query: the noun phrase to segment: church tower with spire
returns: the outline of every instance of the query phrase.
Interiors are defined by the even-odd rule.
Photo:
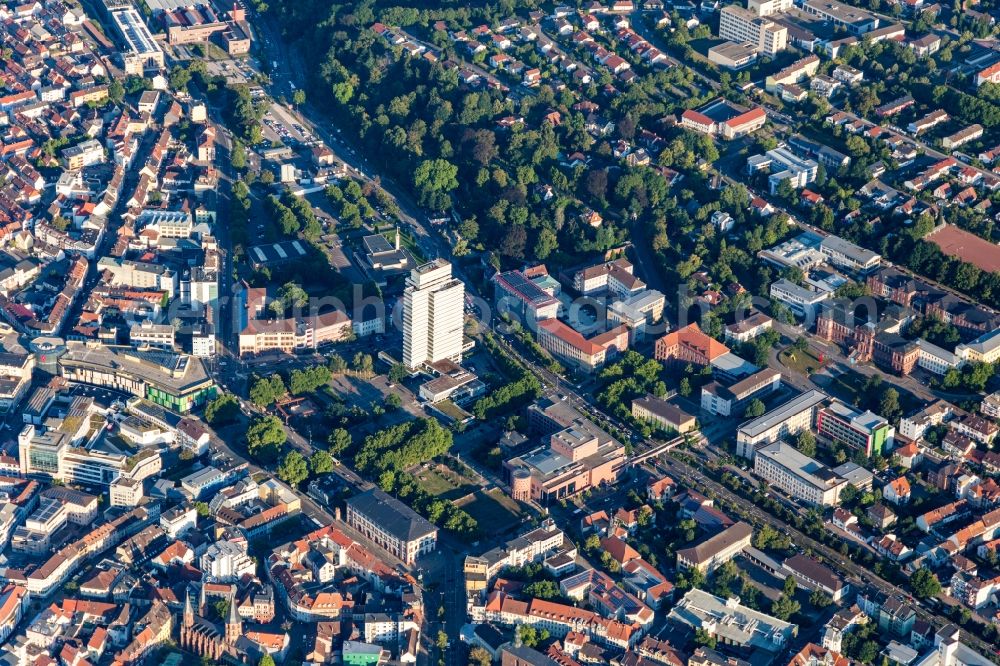
[[[194,612],[189,591],[185,590],[185,605],[183,615],[183,627],[188,628],[192,627],[194,624]]]
[[[234,598],[229,606],[229,612],[225,627],[225,641],[230,645],[235,645],[238,640],[242,637],[243,633],[242,621],[238,613],[236,599]]]

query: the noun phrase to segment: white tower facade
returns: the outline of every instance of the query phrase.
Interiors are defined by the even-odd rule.
[[[413,269],[407,279],[403,300],[403,363],[410,371],[425,363],[431,363],[445,359],[457,361],[461,359],[464,325],[464,284],[452,276],[450,262],[439,258]]]

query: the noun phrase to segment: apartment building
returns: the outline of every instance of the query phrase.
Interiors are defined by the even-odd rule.
[[[736,5],[727,5],[720,10],[719,36],[727,41],[753,44],[759,52],[772,57],[787,47],[788,33],[787,28],[753,12]]]
[[[976,88],[986,83],[1000,83],[1000,62],[997,62],[979,71],[976,76]]]
[[[822,408],[817,412],[816,423],[817,434],[831,442],[840,442],[855,450],[863,451],[866,456],[882,455],[891,450],[895,429],[884,418],[869,411],[861,412],[834,398],[828,406]]]
[[[28,607],[30,599],[28,591],[25,587],[9,583],[0,592],[0,643],[6,643],[18,625]]]
[[[965,144],[978,139],[983,136],[984,130],[983,126],[979,124],[973,124],[941,139],[941,144],[944,149],[949,150],[953,150]]]
[[[35,354],[20,354],[8,352],[0,352],[0,412],[9,412],[17,407],[27,392],[31,384],[33,370],[36,364]]]
[[[437,528],[405,504],[378,489],[373,489],[355,495],[346,501],[346,523],[388,551],[407,565],[413,565],[420,556],[433,552],[436,548]]]
[[[53,498],[42,498],[35,511],[26,518],[25,523],[14,530],[11,545],[14,552],[36,555],[42,555],[50,551],[51,537],[68,522],[68,510],[64,504]]]
[[[138,506],[144,495],[143,483],[142,482],[132,478],[123,477],[110,484],[109,493],[110,506],[115,507],[133,507]]]
[[[955,421],[950,424],[951,428],[957,432],[977,442],[986,446],[990,446],[996,438],[999,428],[992,420],[973,414],[969,414]]]
[[[942,109],[936,109],[923,117],[913,121],[908,124],[907,129],[911,134],[918,134],[932,128],[937,125],[948,121],[950,118],[949,114]]]
[[[816,54],[810,54],[775,73],[766,77],[765,82],[765,88],[768,92],[775,93],[779,91],[779,87],[798,84],[815,75],[818,70],[820,59]]]
[[[785,12],[791,9],[794,5],[793,0],[748,0],[747,6],[750,11],[758,16],[768,16]]]
[[[912,442],[921,439],[929,428],[942,424],[954,414],[954,406],[943,400],[938,400],[914,414],[900,419],[899,426],[899,435]]]
[[[980,411],[987,417],[995,419],[1000,419],[1000,390],[984,397],[980,406]]]
[[[199,559],[199,569],[209,581],[220,583],[235,582],[247,575],[252,576],[256,575],[256,561],[248,554],[246,542],[222,540],[211,543]]]
[[[605,618],[593,611],[551,601],[535,598],[525,602],[498,591],[491,594],[484,610],[485,620],[508,626],[528,625],[548,631],[550,635],[562,638],[573,631],[598,644],[612,646],[619,649],[633,648],[643,634],[642,626],[637,623],[628,623],[612,618]],[[520,654],[534,652],[521,647],[506,647],[501,650],[503,666],[526,666],[540,662],[520,658]]]
[[[537,563],[562,550],[566,541],[565,534],[556,527],[552,519],[546,519],[536,528],[530,530],[478,556],[470,555],[466,557],[464,567],[467,591],[484,591],[493,579],[506,567],[520,567],[530,563]]]
[[[451,263],[439,258],[413,269],[407,279],[403,297],[403,364],[412,370],[425,364],[447,359],[457,362],[461,360],[464,337],[464,284],[452,276]]]
[[[103,145],[97,139],[90,139],[69,147],[65,148],[61,151],[61,157],[63,165],[67,170],[78,170],[105,161],[105,154]]]
[[[793,398],[787,402],[757,418],[742,424],[737,432],[737,454],[748,459],[752,459],[757,448],[795,435],[804,430],[811,428],[818,407],[827,400],[828,396],[818,390],[811,390]]]

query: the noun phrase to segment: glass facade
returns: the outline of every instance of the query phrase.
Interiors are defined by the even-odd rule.
[[[31,471],[38,473],[49,473],[55,475],[59,473],[59,456],[57,451],[32,447],[29,454]]]

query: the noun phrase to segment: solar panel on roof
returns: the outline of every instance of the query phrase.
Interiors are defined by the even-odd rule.
[[[529,280],[519,271],[513,271],[500,276],[506,281],[510,288],[517,292],[526,300],[533,303],[537,303],[552,298],[533,282]]]

